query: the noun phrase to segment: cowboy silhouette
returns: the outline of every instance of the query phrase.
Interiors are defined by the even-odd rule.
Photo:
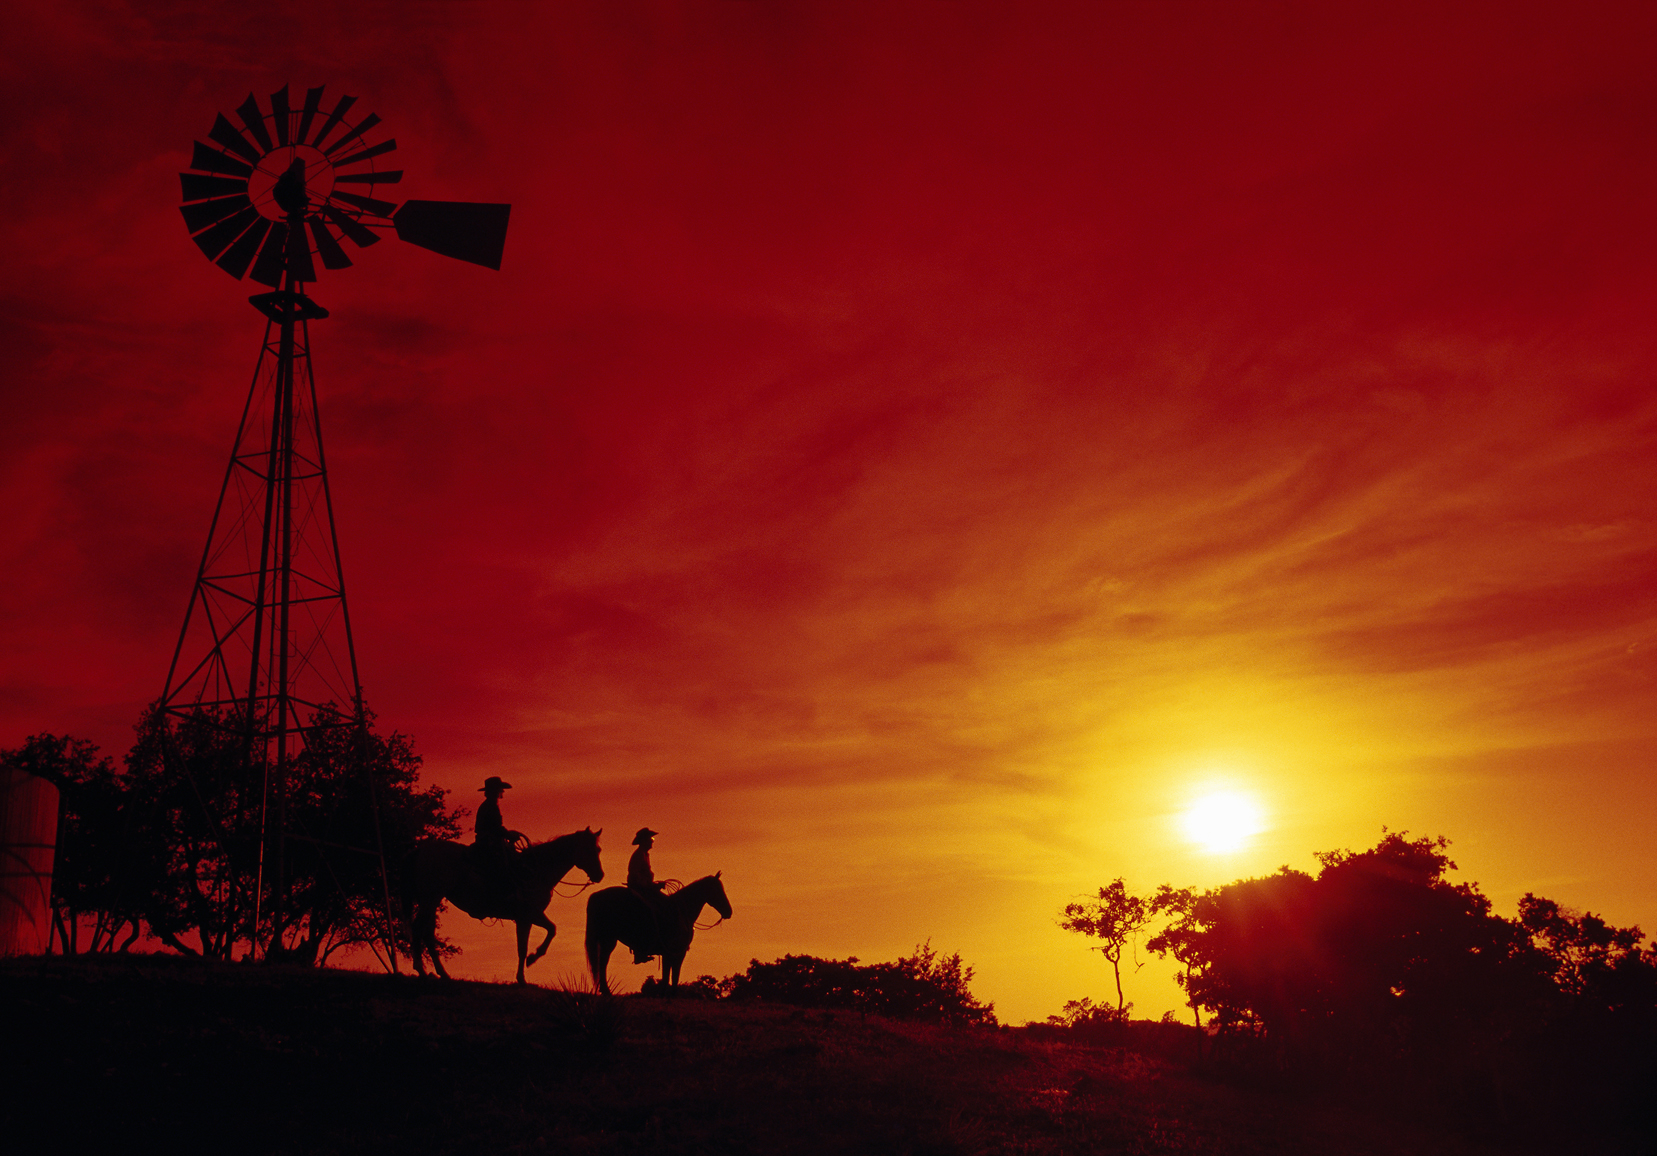
[[[656,935],[652,937],[652,942],[660,940],[661,916],[660,910],[664,883],[655,880],[649,854],[657,833],[646,827],[639,829],[633,841],[637,848],[629,860],[627,887],[642,899],[655,922]],[[634,964],[650,962],[655,956],[641,947],[635,947],[634,952]]]
[[[480,789],[487,797],[478,808],[474,820],[474,854],[490,888],[497,891],[509,891],[513,882],[515,845],[526,840],[525,836],[504,826],[499,801],[503,792],[512,786],[497,776],[489,776]]]

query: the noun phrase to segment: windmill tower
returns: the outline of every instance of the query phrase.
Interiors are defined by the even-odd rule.
[[[510,205],[376,199],[378,187],[400,184],[403,172],[380,167],[397,144],[389,138],[372,143],[381,122],[376,114],[352,118],[356,97],[343,96],[324,114],[322,86],[307,90],[302,107],[293,108],[286,85],[270,96],[268,113],[252,94],[235,110],[240,126],[219,113],[206,143],[195,142],[190,171],[181,173],[183,220],[203,254],[236,280],[248,277],[270,289],[248,298],[266,319],[258,360],[159,707],[166,726],[207,725],[238,745],[244,781],[232,795],[243,816],[256,808],[259,834],[248,940],[268,955],[281,950],[289,847],[299,840],[318,853],[377,858],[386,948],[395,967],[389,895],[374,778],[364,760],[360,779],[372,820],[373,846],[341,846],[292,827],[287,813],[289,774],[305,747],[325,739],[324,731],[353,730],[366,743],[366,719],[327,473],[311,353],[309,323],[329,316],[305,291],[317,269],[341,270],[353,264],[340,239],[366,249],[390,231],[403,241],[488,268],[500,268]],[[212,829],[223,832],[227,816],[207,814]],[[204,812],[213,807],[192,779]]]

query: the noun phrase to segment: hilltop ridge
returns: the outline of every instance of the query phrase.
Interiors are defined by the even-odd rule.
[[[1447,1134],[1226,1086],[1203,1078],[1173,1059],[1128,1048],[1085,1046],[1033,1028],[944,1028],[846,1012],[686,999],[602,998],[578,991],[274,966],[212,965],[167,956],[15,959],[0,965],[11,1036],[2,1127],[21,1145],[129,1143],[136,1138],[255,1153],[453,1152],[947,1154],[1114,1152],[1327,1153],[1468,1156],[1493,1151]]]

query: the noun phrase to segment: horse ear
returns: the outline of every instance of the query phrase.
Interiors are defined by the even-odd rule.
[[[720,878],[722,874],[722,871],[716,871],[715,876],[716,879]]]

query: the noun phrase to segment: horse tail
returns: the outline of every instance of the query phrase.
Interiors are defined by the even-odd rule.
[[[593,900],[597,896],[589,896],[587,904],[586,917],[584,932],[584,949],[590,964],[594,958],[600,938],[595,925],[595,916]]]
[[[603,892],[597,892],[587,898],[584,937],[584,951],[596,991],[601,994],[607,994],[607,962],[604,957],[603,933],[596,924],[602,922],[602,906],[598,901]]]

